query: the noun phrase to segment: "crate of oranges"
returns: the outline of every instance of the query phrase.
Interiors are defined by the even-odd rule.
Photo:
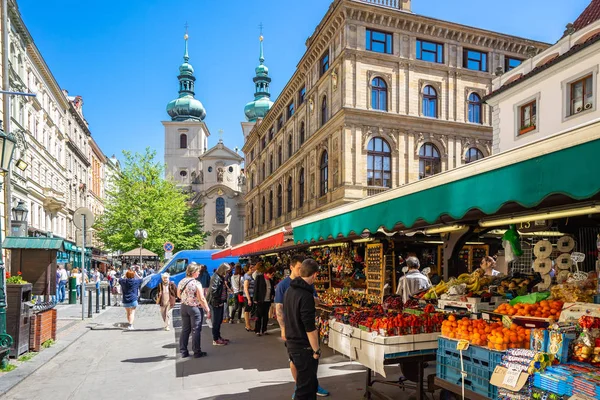
[[[513,323],[508,327],[504,327],[502,324],[496,323],[487,337],[488,341],[487,345],[489,349],[503,351],[512,348],[519,348],[530,349],[530,340],[531,330]]]
[[[520,317],[538,318],[558,320],[563,307],[563,302],[558,300],[543,300],[533,304],[518,303],[513,306],[507,303],[502,304],[496,308],[494,312],[501,314],[519,318]]]
[[[495,323],[491,324],[484,320],[479,319],[475,320],[464,317],[460,319],[453,315],[449,315],[447,320],[442,323],[442,335],[447,338],[460,340],[461,339],[467,340],[472,344],[482,346],[486,346],[488,342],[488,336],[492,331],[492,327],[495,327]]]

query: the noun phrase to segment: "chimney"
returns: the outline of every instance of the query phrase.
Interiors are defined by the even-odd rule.
[[[400,9],[401,7],[401,10],[409,12],[413,12],[411,10],[411,0],[400,0],[401,4]]]

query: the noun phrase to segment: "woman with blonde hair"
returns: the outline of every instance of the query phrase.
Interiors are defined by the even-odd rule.
[[[211,318],[210,309],[204,295],[204,291],[201,284],[197,279],[200,273],[200,267],[198,263],[193,262],[188,265],[185,278],[181,280],[178,286],[177,294],[181,301],[181,307],[182,329],[179,342],[180,351],[182,358],[189,357],[188,345],[190,334],[193,333],[192,342],[192,348],[195,359],[208,355],[206,352],[201,351],[201,332],[204,313],[206,311],[207,318]]]
[[[128,330],[134,330],[133,324],[135,316],[135,311],[138,304],[139,290],[143,279],[136,278],[135,272],[128,270],[125,275],[125,278],[120,279],[119,283],[122,289],[122,297],[123,306],[125,309],[128,322]]]
[[[164,323],[164,329],[168,331],[170,328],[170,324],[171,316],[170,312],[174,307],[176,302],[177,294],[177,288],[174,282],[170,281],[170,275],[167,271],[161,275],[161,282],[158,286],[158,293],[156,301],[160,306],[161,313]]]

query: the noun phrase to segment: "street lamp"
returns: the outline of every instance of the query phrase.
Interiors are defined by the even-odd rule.
[[[5,368],[8,363],[8,349],[12,346],[13,338],[6,333],[6,294],[5,267],[3,262],[1,228],[0,231],[0,358],[0,367]],[[5,180],[9,169],[11,161],[16,144],[16,140],[12,134],[7,133],[0,129],[0,170],[4,175]],[[0,182],[0,191],[1,189],[4,182]]]
[[[142,254],[143,242],[146,238],[147,240],[148,235],[147,231],[143,229],[137,229],[134,233],[135,238],[139,240],[140,240],[140,257],[139,261],[141,265],[142,263]]]
[[[27,236],[27,222],[28,210],[23,200],[19,200],[17,206],[11,209],[12,216],[11,221],[11,226],[12,236],[23,237]]]

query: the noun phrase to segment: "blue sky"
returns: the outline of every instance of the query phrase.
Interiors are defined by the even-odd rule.
[[[159,159],[163,159],[164,132],[161,121],[168,119],[165,109],[168,102],[177,97],[177,71],[182,61],[184,24],[188,22],[190,61],[196,72],[196,96],[204,105],[207,111],[206,122],[211,133],[209,148],[216,144],[222,128],[225,145],[242,148],[243,138],[240,122],[244,120],[243,108],[253,97],[254,90],[252,80],[258,60],[258,25],[262,22],[264,26],[266,64],[273,79],[271,90],[274,100],[290,78],[305,50],[305,43],[331,4],[329,0],[309,0],[295,1],[273,0],[252,1],[238,0],[221,1],[193,0],[178,2],[163,0],[18,0],[22,16],[37,45],[59,84],[72,95],[81,95],[85,99],[84,112],[94,137],[106,154],[120,156],[122,150],[142,151],[148,146],[157,150]],[[573,21],[591,0],[506,0],[499,2],[483,2],[479,0],[412,0],[414,13],[463,24],[552,43],[560,38],[567,23]]]

